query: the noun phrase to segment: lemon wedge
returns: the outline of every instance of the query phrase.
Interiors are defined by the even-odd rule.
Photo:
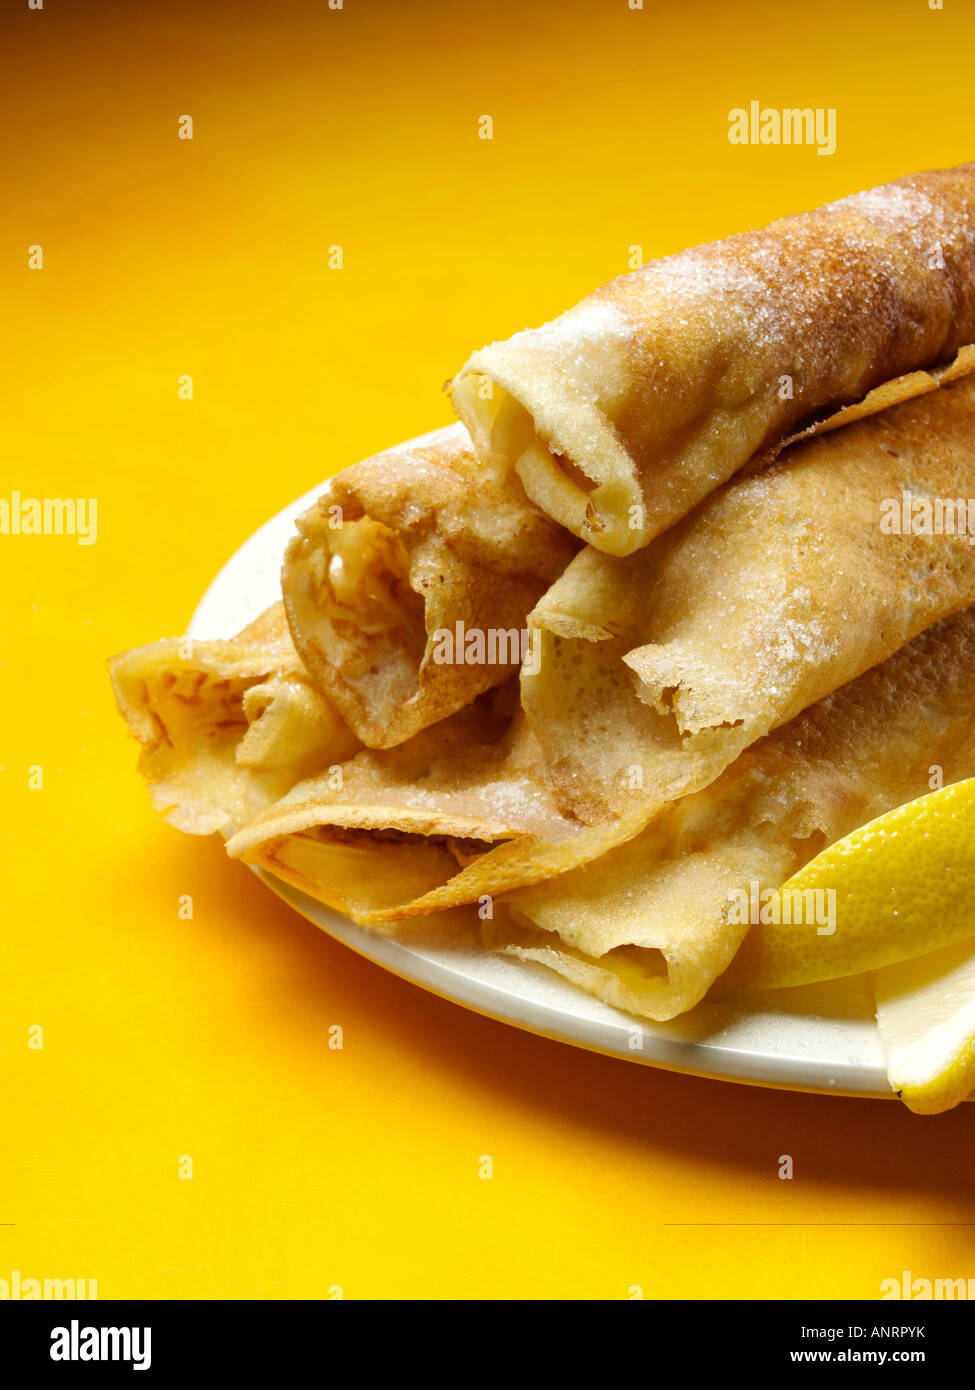
[[[740,951],[721,982],[721,993],[807,984],[876,970],[919,957],[975,936],[975,782],[973,778],[939,789],[887,813],[826,848],[776,892],[765,892],[759,923],[751,925]]]
[[[938,1114],[958,1104],[975,1088],[975,941],[968,940],[914,960],[903,962],[876,972],[874,982],[878,1026],[887,1056],[888,1080],[909,1109],[920,1114]]]

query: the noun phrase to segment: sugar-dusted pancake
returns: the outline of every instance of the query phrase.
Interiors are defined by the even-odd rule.
[[[358,464],[331,479],[319,501],[298,520],[299,535],[289,544],[282,575],[284,598],[294,640],[311,676],[368,747],[390,748],[470,703],[476,696],[507,679],[524,658],[526,614],[578,548],[572,538],[528,501],[518,478],[477,464],[464,429],[457,424]]]
[[[199,835],[243,826],[303,777],[350,757],[360,744],[331,704],[311,685],[291,642],[281,603],[276,604],[235,638],[225,641],[201,641],[183,637],[162,640],[121,654],[110,661],[110,671],[120,712],[142,747],[138,768],[148,782],[154,806],[177,828]]]
[[[563,809],[597,825],[626,817],[642,804],[649,811],[709,783],[750,744],[896,651],[928,626],[975,602],[975,547],[964,523],[952,533],[892,532],[887,525],[893,501],[899,526],[904,495],[930,500],[975,498],[975,378],[969,378],[842,429],[795,445],[763,472],[730,481],[677,527],[635,556],[616,558],[585,549],[541,600],[528,621],[542,634],[538,669],[522,675],[523,705],[547,757],[555,791]]]
[[[525,959],[541,962],[612,1005],[655,1019],[668,1019],[694,1006],[732,961],[747,933],[762,930],[729,910],[733,891],[750,898],[780,886],[826,846],[876,817],[928,791],[931,767],[937,765],[946,784],[975,775],[975,609],[971,608],[925,632],[884,662],[813,706],[748,749],[709,787],[674,804],[639,836],[582,869],[548,883],[514,893],[482,928],[487,944]],[[933,945],[950,939],[950,924],[932,923]],[[734,964],[721,984],[726,992],[734,988]]]
[[[422,914],[541,883],[590,863],[636,836],[672,803],[707,787],[753,743],[894,653],[928,627],[975,603],[975,549],[966,533],[890,533],[884,529],[885,503],[908,493],[930,499],[975,497],[975,379],[967,379],[840,430],[796,445],[765,472],[732,482],[644,552],[623,559],[583,550],[528,619],[541,635],[538,670],[521,672],[522,701],[561,811],[587,827],[558,841],[534,832],[497,844],[438,886],[389,910],[389,917]]]
[[[510,680],[507,686],[481,696],[476,703],[391,750],[362,750],[341,767],[297,785],[228,843],[228,852],[273,872],[314,897],[365,922],[448,884],[465,864],[478,862],[497,843],[535,834],[560,842],[577,832],[578,826],[560,815],[547,788],[539,750],[520,712],[515,713],[517,682]],[[474,901],[479,895],[461,895],[445,906]]]
[[[543,510],[598,549],[620,556],[641,549],[757,455],[768,458],[791,434],[895,378],[913,374],[866,408],[879,408],[900,395],[929,390],[937,383],[920,369],[947,363],[975,340],[975,163],[913,175],[750,232],[653,261],[597,290],[553,322],[476,351],[451,384],[452,399],[481,457],[517,471],[529,495]],[[975,369],[975,352],[969,352],[956,369]]]

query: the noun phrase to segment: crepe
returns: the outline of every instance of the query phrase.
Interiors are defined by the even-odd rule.
[[[731,962],[749,927],[728,909],[733,891],[747,897],[780,887],[822,849],[872,819],[928,791],[931,766],[939,765],[945,784],[975,775],[975,609],[971,608],[925,632],[886,661],[807,710],[750,748],[708,788],[676,803],[636,838],[579,871],[513,895],[482,929],[486,944],[519,958],[542,963],[613,1006],[657,1020],[667,1020],[693,1007]]]
[[[481,457],[517,471],[529,496],[560,524],[602,551],[623,556],[644,547],[756,455],[767,459],[796,429],[904,373],[916,373],[893,393],[928,391],[936,383],[919,369],[946,362],[975,339],[975,163],[956,168],[913,175],[753,231],[650,263],[607,284],[554,322],[476,351],[450,385],[453,402]],[[975,354],[969,352],[957,370],[975,369]],[[890,403],[884,393],[869,409]]]
[[[883,527],[892,500],[900,513],[904,489],[929,501],[975,495],[975,381],[968,379],[845,428],[798,444],[760,475],[735,480],[639,556],[613,558],[587,548],[578,555],[528,618],[541,640],[537,668],[521,674],[522,702],[557,803],[570,825],[585,825],[560,839],[531,832],[494,844],[446,882],[375,913],[374,921],[399,919],[490,898],[552,879],[590,863],[637,835],[674,801],[707,787],[751,744],[896,651],[926,628],[975,602],[975,551],[966,534],[889,534]]]
[[[299,535],[288,545],[282,575],[284,599],[295,644],[311,676],[367,746],[387,749],[462,708],[483,692],[505,681],[527,655],[526,614],[577,549],[575,541],[530,503],[516,477],[478,466],[462,426],[452,426],[358,464],[331,480],[319,501],[298,520]]]
[[[629,817],[642,806],[649,815],[677,797],[707,785],[751,743],[895,652],[925,628],[975,602],[975,549],[964,520],[953,534],[916,534],[903,526],[904,496],[925,501],[935,518],[937,500],[975,498],[975,380],[970,378],[845,428],[794,446],[760,474],[731,480],[678,526],[637,555],[616,559],[588,548],[578,555],[528,618],[541,640],[537,670],[522,673],[523,705],[547,759],[554,791],[563,810],[595,825]]]
[[[507,686],[483,695],[475,704],[392,750],[363,750],[337,770],[299,784],[228,843],[228,853],[276,874],[315,898],[364,922],[390,921],[397,913],[390,910],[439,888],[455,876],[462,865],[477,860],[498,842],[536,833],[558,841],[572,835],[577,827],[560,815],[546,788],[539,751],[517,707],[517,683],[510,680]],[[477,900],[477,894],[443,904],[449,906]]]
[[[142,745],[138,768],[148,783],[153,804],[171,824],[188,833],[205,834],[243,826],[303,777],[349,758],[360,744],[330,703],[311,685],[291,643],[282,605],[278,603],[229,641],[200,641],[184,637],[164,640],[117,655],[109,664],[118,707],[130,731]]]

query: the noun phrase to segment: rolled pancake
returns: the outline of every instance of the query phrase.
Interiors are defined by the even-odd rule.
[[[971,494],[975,461],[975,382],[967,380],[836,432],[799,444],[759,477],[737,480],[645,552],[622,560],[584,549],[529,617],[542,636],[537,675],[522,674],[522,699],[561,809],[570,821],[592,822],[559,840],[531,833],[496,844],[445,883],[375,914],[375,921],[418,915],[511,892],[578,869],[632,839],[672,802],[710,785],[748,745],[895,652],[925,628],[975,602],[975,550],[962,535],[886,535],[881,529],[881,503],[905,485],[927,499]],[[667,670],[662,689],[638,679],[642,664]]]
[[[509,685],[483,695],[475,704],[391,750],[363,750],[342,767],[296,786],[228,843],[228,853],[271,872],[323,902],[367,923],[393,918],[392,909],[442,887],[456,875],[459,867],[482,857],[496,843],[532,834],[561,842],[578,828],[560,815],[548,791],[541,766],[540,753],[517,707],[517,682]],[[476,900],[477,894],[447,902],[445,907]]]
[[[728,914],[731,893],[777,889],[826,846],[878,816],[928,791],[932,764],[940,766],[946,784],[975,774],[975,609],[969,609],[923,633],[889,659],[810,708],[751,747],[709,787],[676,803],[637,837],[589,865],[555,881],[514,893],[482,930],[487,944],[520,958],[540,962],[614,1006],[660,1021],[693,1008],[732,960],[749,928]]]
[[[457,424],[357,464],[331,480],[319,501],[297,521],[299,534],[288,546],[282,574],[283,595],[295,644],[318,687],[332,700],[367,746],[384,749],[403,742],[423,728],[444,719],[511,675],[522,659],[526,614],[578,548],[573,539],[529,502],[516,476],[478,465],[464,430]],[[465,639],[483,633],[483,651]]]
[[[607,284],[556,321],[476,351],[450,386],[454,407],[468,427],[479,455],[517,470],[531,499],[569,530],[610,555],[629,555],[674,523],[757,454],[768,458],[795,430],[905,373],[916,373],[900,389],[921,392],[935,383],[918,370],[945,362],[975,340],[975,163],[913,175],[754,231],[654,261]],[[957,369],[973,370],[973,353]]]
[[[278,603],[229,641],[202,641],[184,637],[162,640],[117,656],[108,663],[118,706],[130,731],[142,746],[138,768],[148,783],[153,804],[171,824],[188,833],[205,834],[243,826],[297,782],[322,768],[347,760],[360,745],[337,711],[309,682],[290,639],[282,604]]]
[[[562,810],[595,825],[629,817],[642,805],[650,814],[677,797],[707,785],[750,744],[896,651],[925,628],[975,602],[975,549],[968,534],[887,534],[884,508],[893,502],[899,519],[904,494],[929,501],[975,497],[975,380],[970,378],[845,428],[794,446],[764,472],[731,481],[671,532],[637,555],[620,560],[587,548],[574,560],[528,618],[542,636],[537,671],[522,673],[523,705],[546,757]]]

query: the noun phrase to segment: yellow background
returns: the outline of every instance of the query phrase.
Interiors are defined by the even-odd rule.
[[[655,1072],[561,1046],[477,1017],[389,976],[319,933],[223,856],[219,843],[180,836],[155,818],[110,695],[105,656],[182,629],[211,576],[263,519],[336,469],[450,418],[441,384],[477,345],[551,316],[626,266],[632,244],[654,257],[916,169],[972,159],[975,7],[960,0],[823,0],[795,3],[588,0],[423,3],[109,4],[10,1],[4,9],[3,418],[1,495],[98,497],[98,541],[0,536],[3,924],[0,982],[0,1223],[0,1275],[97,1277],[101,1296],[318,1297],[339,1284],[347,1297],[625,1297],[635,1284],[649,1297],[877,1296],[884,1277],[972,1275],[972,1109],[919,1120],[893,1104],[775,1093]],[[727,112],[754,99],[770,106],[836,107],[838,152],[729,145]],[[795,1180],[777,1179],[777,1157],[794,1156]],[[44,246],[44,270],[27,270],[29,245]],[[182,373],[193,374],[195,399],[176,398]],[[193,142],[176,139],[182,114],[195,119]],[[343,245],[344,270],[326,268],[331,244]],[[327,1049],[332,1024],[344,1027],[344,1051]],[[478,1180],[480,1155],[493,1156],[494,1180]],[[476,138],[483,114],[494,118],[494,141]],[[43,766],[44,790],[28,790],[30,766]],[[43,1051],[26,1047],[33,1024],[44,1026]],[[182,1154],[195,1160],[193,1181],[177,1178]],[[176,915],[185,893],[196,903],[192,922]]]

